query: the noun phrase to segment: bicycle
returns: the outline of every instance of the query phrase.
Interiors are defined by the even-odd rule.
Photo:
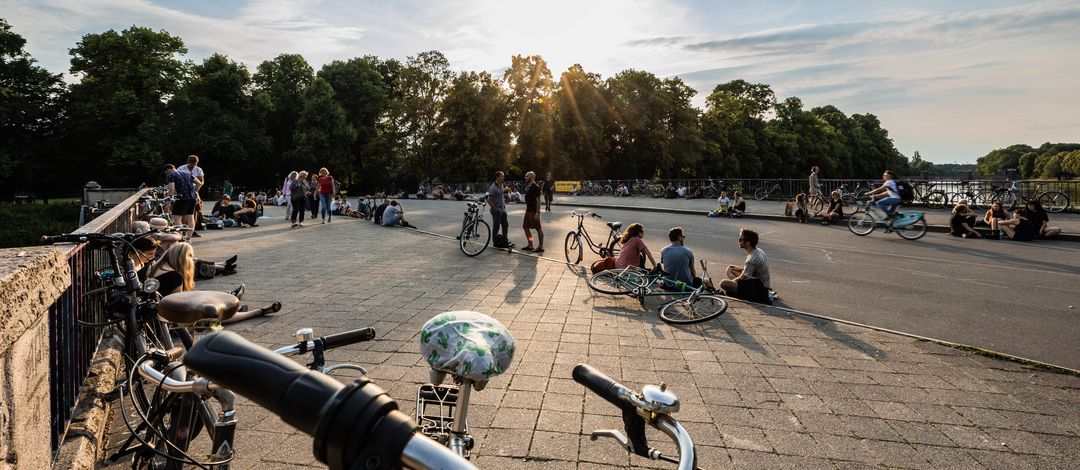
[[[590,277],[587,282],[590,288],[601,293],[615,295],[628,295],[637,299],[643,307],[647,297],[654,296],[680,297],[662,304],[658,310],[661,319],[667,323],[676,324],[689,324],[703,322],[722,315],[728,309],[728,303],[717,290],[712,287],[706,260],[699,260],[702,267],[702,284],[692,290],[687,290],[688,285],[668,278],[659,267],[650,273],[635,266],[628,267],[620,270],[609,270],[598,273]]]
[[[601,220],[601,216],[593,212],[581,212],[573,211],[570,216],[577,217],[577,226],[568,233],[564,242],[564,252],[566,261],[572,264],[577,264],[581,262],[584,252],[583,247],[587,247],[602,258],[618,256],[622,222],[610,222],[606,224],[610,229],[606,240],[601,244],[595,243],[582,222],[586,216]]]
[[[915,211],[911,211],[904,213],[896,212],[895,217],[885,223],[885,233],[895,232],[900,236],[908,240],[917,240],[926,234],[927,228],[923,212]],[[849,216],[848,230],[857,235],[862,236],[870,234],[881,220],[887,219],[883,211],[872,203],[872,198],[861,198],[858,203],[859,210]]]
[[[913,182],[914,197],[913,201],[917,201],[930,208],[939,209],[945,206],[949,201],[949,197],[944,191],[933,189],[936,183],[920,182]]]
[[[990,203],[999,202],[1007,210],[1011,211],[1021,202],[1026,203],[1032,201],[1038,201],[1047,212],[1055,213],[1059,213],[1067,209],[1070,205],[1070,201],[1067,195],[1063,192],[1055,190],[1041,191],[1044,183],[1038,183],[1033,192],[1029,194],[1024,194],[1017,186],[1018,181],[1012,180],[1008,180],[1009,186],[1006,188],[1000,188],[996,190],[990,198]]]
[[[959,184],[959,190],[952,194],[949,201],[950,205],[954,206],[958,204],[962,201],[967,201],[969,207],[973,210],[978,210],[984,207],[988,207],[991,203],[986,200],[987,196],[982,191],[972,187],[969,181],[961,181]]]
[[[398,409],[398,404],[368,378],[361,378],[346,386],[317,372],[306,369],[231,332],[212,333],[197,343],[184,357],[184,364],[213,381],[231,389],[280,417],[288,424],[313,437],[313,455],[332,470],[397,468],[469,470],[477,468],[467,460],[417,430],[417,424]],[[679,470],[694,470],[696,466],[696,450],[689,432],[671,416],[681,408],[678,398],[662,383],[657,386],[647,385],[638,393],[620,384],[588,365],[580,363],[571,374],[574,380],[621,410],[625,434],[610,429],[590,432],[590,440],[612,437],[628,452],[651,459],[677,463]],[[675,442],[679,452],[677,460],[649,447],[644,431],[645,423],[653,426]]]
[[[780,194],[780,182],[772,182],[766,181],[757,189],[754,194],[755,199],[760,201],[770,198],[775,192],[778,197]]]
[[[484,210],[487,196],[486,194],[482,197],[467,202],[461,231],[458,236],[459,246],[462,252],[468,256],[474,257],[482,253],[491,242],[491,232],[489,224],[484,219]]]

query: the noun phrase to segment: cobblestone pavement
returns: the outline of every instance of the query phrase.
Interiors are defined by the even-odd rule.
[[[346,218],[293,230],[281,220],[280,208],[268,208],[269,216],[255,228],[208,232],[194,243],[198,256],[210,260],[239,254],[240,273],[199,283],[199,289],[228,290],[241,281],[247,284],[246,304],[283,301],[282,312],[228,328],[264,346],[288,345],[295,329],[308,326],[323,334],[370,325],[377,329],[378,340],[328,352],[329,359],[367,365],[371,377],[413,414],[417,384],[427,379],[427,369],[418,352],[418,330],[427,319],[444,310],[469,309],[491,314],[509,327],[519,346],[511,368],[474,397],[469,423],[478,441],[473,460],[482,468],[603,469],[633,466],[669,468],[673,466],[626,455],[610,441],[590,442],[589,430],[622,427],[615,408],[569,379],[572,366],[585,361],[632,387],[665,381],[683,402],[679,418],[695,439],[701,468],[1075,468],[1080,466],[1080,378],[1034,369],[904,337],[800,317],[738,303],[717,320],[690,327],[672,327],[660,321],[651,302],[645,311],[631,299],[593,294],[579,270],[551,260],[490,250],[476,258],[466,258],[451,240]],[[310,438],[243,399],[238,407],[237,468],[273,469],[321,466],[312,456]],[[651,443],[673,455],[673,449],[659,433],[651,433]],[[110,446],[124,435],[115,418]]]

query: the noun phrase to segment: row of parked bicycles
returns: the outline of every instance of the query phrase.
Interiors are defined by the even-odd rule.
[[[446,312],[435,316],[419,331],[420,349],[431,369],[430,382],[418,386],[415,417],[402,413],[397,402],[367,376],[364,367],[348,363],[328,364],[327,351],[376,339],[372,327],[318,337],[310,327],[295,331],[294,343],[272,350],[254,344],[235,333],[222,330],[225,323],[243,315],[235,292],[191,291],[160,296],[156,279],[141,279],[132,256],[140,239],[153,234],[77,234],[42,237],[43,244],[80,243],[106,254],[107,265],[94,276],[101,285],[90,292],[104,297],[104,318],[79,324],[110,329],[122,342],[123,380],[111,394],[130,433],[103,463],[109,465],[128,461],[133,469],[230,468],[239,452],[235,436],[244,429],[236,404],[239,394],[278,415],[284,422],[314,437],[313,455],[331,469],[475,469],[468,459],[475,444],[467,424],[470,396],[508,368],[514,352],[513,336],[495,319],[477,312]],[[620,409],[625,429],[592,431],[590,439],[611,438],[630,454],[678,464],[680,470],[696,469],[695,447],[689,433],[672,415],[679,411],[679,398],[662,383],[633,391],[584,363],[573,368],[573,379]],[[679,452],[674,458],[650,447],[644,430],[648,424],[671,438]],[[351,370],[344,382],[328,374]]]

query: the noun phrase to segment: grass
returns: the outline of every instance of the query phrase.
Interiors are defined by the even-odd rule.
[[[40,236],[68,233],[78,228],[80,206],[77,199],[50,200],[50,204],[22,204],[0,203],[0,220],[6,221],[0,227],[0,248],[5,248],[40,245]]]

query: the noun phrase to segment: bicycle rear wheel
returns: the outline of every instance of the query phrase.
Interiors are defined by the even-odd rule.
[[[810,205],[811,212],[816,213],[821,211],[825,206],[825,199],[821,196],[816,195],[811,198]]]
[[[926,234],[927,230],[927,226],[925,219],[921,218],[917,221],[910,225],[898,228],[892,228],[896,233],[903,238],[909,240],[917,240]]]
[[[768,188],[764,187],[762,187],[755,191],[754,195],[755,199],[760,201],[764,200],[768,197],[769,193]]]
[[[1048,191],[1038,196],[1038,200],[1045,210],[1052,213],[1059,213],[1064,211],[1070,207],[1070,201],[1068,197],[1065,193],[1058,191]]]
[[[728,304],[725,299],[716,295],[704,294],[692,298],[678,299],[662,305],[659,312],[660,317],[664,322],[672,324],[692,324],[707,321],[724,313],[728,309]]]
[[[486,248],[490,242],[491,238],[490,228],[486,221],[482,220],[476,220],[462,231],[459,241],[459,245],[462,252],[471,257],[481,254]]]
[[[936,190],[928,193],[925,200],[927,206],[931,208],[938,209],[944,207],[947,202],[948,202],[948,198],[945,192],[940,190]]]
[[[571,232],[567,234],[564,244],[564,251],[566,262],[573,264],[577,264],[582,260],[583,254],[583,249],[581,243],[580,237],[576,232]]]
[[[850,216],[848,226],[849,230],[856,235],[863,236],[870,234],[875,228],[876,222],[873,217],[866,212],[858,212]]]
[[[615,295],[626,295],[638,287],[640,277],[637,273],[631,274],[623,270],[608,270],[595,274],[588,279],[588,284],[590,288],[600,293]]]

